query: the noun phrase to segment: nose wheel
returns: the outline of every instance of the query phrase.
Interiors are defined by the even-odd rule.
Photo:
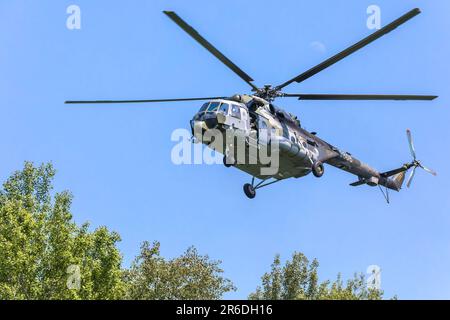
[[[246,196],[250,199],[251,199],[255,198],[256,194],[256,190],[255,189],[251,184],[247,183],[248,184],[244,184],[243,189]]]
[[[251,185],[250,183],[244,184],[243,189],[244,192],[246,196],[250,199],[254,199],[256,196],[256,190],[270,185],[275,183],[281,181],[281,179],[279,180],[274,178],[270,178],[270,177],[266,179],[261,181],[255,185],[255,179],[253,176]]]

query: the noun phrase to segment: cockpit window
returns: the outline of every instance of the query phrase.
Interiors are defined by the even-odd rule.
[[[259,123],[259,127],[260,131],[262,129],[267,129],[268,127],[266,120],[261,117],[258,119],[260,120]]]
[[[214,112],[218,110],[220,103],[218,102],[212,102],[207,110],[207,112]]]
[[[235,117],[239,119],[241,118],[240,109],[238,106],[234,105],[232,105],[231,109],[231,113],[233,117]]]
[[[209,102],[206,103],[204,103],[200,109],[199,112],[200,113],[205,112],[209,105]]]
[[[229,105],[227,103],[223,103],[220,105],[219,112],[220,112],[226,115],[228,114]]]

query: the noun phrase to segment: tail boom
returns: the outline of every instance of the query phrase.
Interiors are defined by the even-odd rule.
[[[410,164],[406,164],[401,167],[390,171],[378,174],[378,175],[367,178],[360,177],[359,180],[349,185],[358,186],[366,184],[370,186],[377,186],[379,185],[395,191],[401,191],[402,187],[405,180],[406,171],[407,171],[414,165]]]

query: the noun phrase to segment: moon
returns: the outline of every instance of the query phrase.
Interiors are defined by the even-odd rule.
[[[325,45],[325,44],[319,41],[315,41],[310,43],[310,47],[314,50],[320,53],[324,53],[328,50],[327,49]]]

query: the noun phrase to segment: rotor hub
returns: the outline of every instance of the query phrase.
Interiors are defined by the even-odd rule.
[[[271,86],[273,85],[267,84],[262,88],[258,88],[255,95],[266,100],[271,102],[272,101],[276,99],[278,97],[282,97],[285,95],[276,87]]]

